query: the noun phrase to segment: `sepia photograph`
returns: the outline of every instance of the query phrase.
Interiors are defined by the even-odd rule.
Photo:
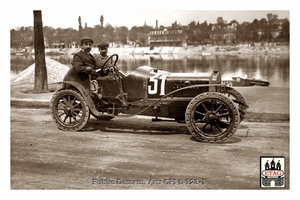
[[[115,194],[116,190],[133,198],[133,194],[144,195],[152,191],[183,192],[174,194],[174,198],[186,198],[189,194],[204,195],[217,190],[216,197],[230,194],[257,195],[266,198],[275,190],[282,199],[295,190],[296,175],[292,177],[291,163],[295,164],[295,133],[292,128],[292,82],[295,64],[290,58],[295,42],[289,37],[296,24],[292,2],[280,7],[276,0],[270,5],[255,6],[256,0],[248,6],[237,6],[237,1],[220,2],[215,0],[216,5],[201,5],[205,2],[189,0],[180,5],[176,3],[153,1],[146,2],[128,1],[101,2],[97,1],[68,3],[53,1],[42,4],[34,0],[19,3],[4,32],[8,35],[7,42],[10,48],[5,68],[10,74],[7,83],[9,98],[5,118],[7,126],[4,138],[7,182],[3,183],[11,196],[18,196],[18,191],[29,191],[35,199],[35,191],[71,191],[71,198],[85,197],[92,189],[96,195]],[[84,192],[77,195],[74,190]],[[268,191],[263,196],[261,191]]]

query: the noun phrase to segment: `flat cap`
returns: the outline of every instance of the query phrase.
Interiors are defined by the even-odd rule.
[[[94,43],[92,39],[88,38],[83,38],[80,40],[81,46],[84,42],[85,43],[89,42]]]
[[[105,41],[103,41],[99,43],[98,42],[97,47],[109,47],[109,43]]]

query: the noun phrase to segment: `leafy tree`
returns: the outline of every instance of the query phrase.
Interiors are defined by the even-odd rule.
[[[269,24],[266,18],[262,18],[262,19],[258,21],[259,25],[259,28],[264,29],[268,28]]]
[[[54,41],[53,40],[54,35],[55,33],[55,29],[51,28],[53,27],[44,26],[43,28],[43,32],[45,40],[47,41],[48,47],[51,47]]]
[[[223,17],[218,17],[217,20],[217,24],[219,25],[223,25],[224,23]]]
[[[103,40],[104,39],[111,42],[115,42],[114,39],[115,39],[115,35],[114,31],[115,29],[110,25],[112,24],[107,23],[105,26],[104,32],[104,36]]]
[[[276,22],[278,19],[278,15],[276,14],[268,13],[267,16],[269,23],[270,27],[271,26],[275,23],[276,23]]]
[[[217,20],[217,24],[216,24],[214,29],[212,33],[213,40],[219,45],[223,42],[223,36],[225,32],[224,27],[225,24],[223,19],[222,17],[218,17]]]
[[[65,45],[67,46],[65,47],[71,47],[72,42],[78,41],[76,40],[77,36],[76,38],[77,34],[77,31],[72,28],[68,28],[64,30],[64,37],[63,35]]]
[[[189,30],[193,30],[197,28],[196,23],[194,20],[188,24]]]
[[[289,42],[290,38],[290,24],[288,19],[285,19],[282,25],[282,29],[280,34],[279,37],[280,40]]]
[[[103,27],[104,18],[102,14],[100,17],[100,26]]]
[[[130,41],[137,41],[138,39],[138,31],[137,26],[135,26],[131,28],[128,33],[128,37]]]
[[[256,30],[261,28],[260,25],[259,21],[256,19],[254,19],[250,27],[250,30]]]
[[[209,33],[211,29],[211,25],[210,27],[207,23],[207,21],[204,21],[203,23],[199,25],[202,35],[202,42],[204,43],[208,43],[209,41]]]
[[[78,39],[77,39],[79,42],[80,38],[82,38],[82,31],[83,27],[82,29],[82,23],[81,16],[79,16],[78,20],[79,26],[79,30],[78,28],[79,32]]]
[[[117,28],[116,29],[116,34],[118,38],[121,42],[123,44],[127,44],[127,38],[128,32],[128,28],[124,26],[122,26]]]
[[[152,28],[151,26],[147,26],[145,23],[142,28],[143,29],[143,33],[148,34]]]
[[[82,37],[87,37],[92,38],[93,34],[93,28],[87,26],[87,23],[86,25],[83,29],[82,33],[83,33]]]
[[[258,42],[260,38],[258,33],[257,32],[253,32],[252,36],[252,40],[255,42]]]
[[[103,40],[104,36],[103,27],[100,26],[102,25],[96,25],[93,29],[93,35],[92,37],[95,43],[99,43]]]
[[[244,42],[249,44],[249,43],[251,39],[251,35],[249,34],[250,30],[250,26],[248,22],[245,22],[241,24],[238,24],[236,33],[237,43],[239,43]]]

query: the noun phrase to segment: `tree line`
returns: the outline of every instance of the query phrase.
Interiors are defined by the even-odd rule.
[[[141,26],[134,26],[129,29],[126,26],[114,27],[108,22],[104,27],[104,19],[103,15],[100,16],[99,23],[93,27],[89,27],[86,22],[83,26],[80,15],[78,18],[78,30],[71,28],[59,28],[55,29],[44,25],[43,30],[46,47],[50,47],[56,44],[63,44],[66,49],[77,43],[83,37],[88,37],[93,38],[95,44],[103,40],[113,43],[117,45],[137,44],[140,46],[148,46],[147,41],[149,32],[154,29],[159,29],[163,30],[165,28],[182,29],[188,44],[211,44],[217,42],[212,39],[212,35],[223,35],[231,31],[235,36],[233,40],[233,44],[257,42],[289,42],[289,19],[278,19],[278,15],[270,13],[265,17],[259,20],[255,19],[251,22],[246,22],[240,23],[234,19],[228,23],[221,17],[217,18],[216,23],[212,23],[208,24],[207,21],[200,23],[193,20],[188,25],[177,24],[177,21],[168,27],[161,26],[157,27],[149,26],[145,24]],[[11,38],[11,48],[20,48],[28,46],[33,46],[33,26],[25,27],[23,26],[19,28],[10,30]],[[227,26],[234,23],[236,26],[234,30],[229,30]]]

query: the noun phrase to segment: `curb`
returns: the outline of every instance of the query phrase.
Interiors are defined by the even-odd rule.
[[[17,107],[30,108],[48,108],[49,110],[50,106],[50,101],[35,101],[19,100],[11,100],[10,103],[11,101],[11,106]]]

